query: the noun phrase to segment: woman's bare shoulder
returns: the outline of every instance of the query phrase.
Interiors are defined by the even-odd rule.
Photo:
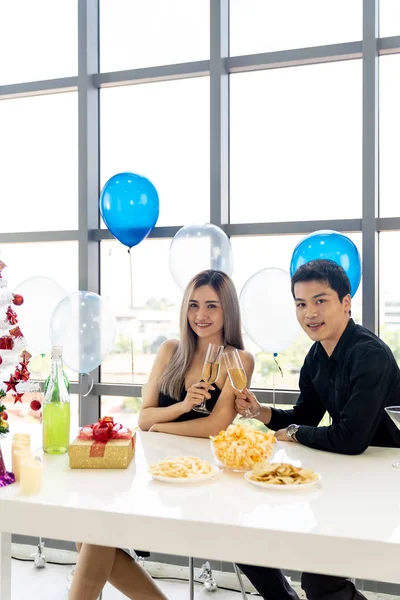
[[[161,345],[159,349],[159,355],[168,360],[171,358],[178,348],[179,344],[179,340],[175,339],[170,339],[165,341],[161,344]]]

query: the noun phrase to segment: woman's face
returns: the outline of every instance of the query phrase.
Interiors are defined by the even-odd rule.
[[[213,288],[208,285],[204,285],[195,289],[189,299],[188,314],[189,325],[199,338],[206,338],[214,335],[220,332],[223,328],[223,312],[220,300],[218,295]]]

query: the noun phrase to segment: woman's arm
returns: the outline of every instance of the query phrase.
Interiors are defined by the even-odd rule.
[[[216,435],[222,430],[226,429],[232,422],[236,415],[235,404],[235,392],[230,383],[228,376],[227,376],[219,398],[212,412],[208,417],[200,418],[182,422],[156,422],[149,430],[160,432],[192,437],[208,437],[211,435]],[[248,352],[244,351],[240,351],[241,358],[245,369],[249,386],[254,368],[254,357]]]

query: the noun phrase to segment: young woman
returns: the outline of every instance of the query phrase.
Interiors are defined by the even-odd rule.
[[[143,402],[139,417],[140,429],[196,437],[206,437],[216,434],[230,424],[236,416],[235,405],[235,393],[229,382],[225,367],[222,363],[217,381],[212,386],[201,381],[202,370],[209,343],[239,349],[249,386],[254,367],[254,358],[244,348],[241,330],[240,308],[236,290],[230,277],[221,271],[207,270],[196,275],[189,283],[184,293],[180,317],[180,340],[167,340],[160,348],[143,394]],[[78,544],[79,555],[70,593],[70,600],[96,600],[107,580],[128,598],[139,600],[166,600],[164,595],[156,586],[148,574],[123,550],[86,544]],[[205,397],[209,415],[193,411],[193,407],[200,404]]]
[[[167,340],[160,348],[143,395],[143,402],[139,417],[139,425],[142,430],[155,431],[195,437],[207,437],[218,433],[232,422],[236,415],[235,406],[235,393],[229,382],[223,362],[217,380],[213,386],[201,381],[202,370],[209,343],[239,349],[249,386],[254,367],[254,360],[251,354],[244,350],[241,328],[240,309],[236,290],[230,277],[221,271],[207,270],[196,275],[189,283],[184,293],[180,317],[180,328],[181,340]],[[194,406],[199,405],[205,397],[210,416],[192,410]]]

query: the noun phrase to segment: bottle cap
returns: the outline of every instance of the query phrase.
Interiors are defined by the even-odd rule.
[[[51,356],[53,359],[62,358],[62,350],[63,350],[61,346],[52,346]]]

